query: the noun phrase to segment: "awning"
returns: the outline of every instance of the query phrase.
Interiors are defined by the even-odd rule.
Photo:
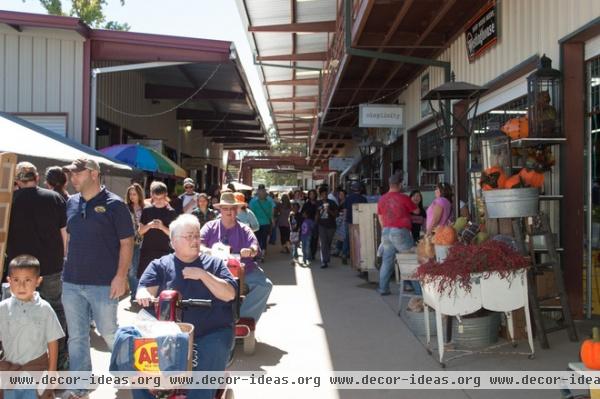
[[[103,174],[133,175],[136,171],[126,164],[112,160],[95,150],[68,138],[64,137],[44,128],[4,112],[0,112],[0,152],[10,152],[24,156],[55,161],[59,165],[67,164],[78,158],[88,158],[96,160],[100,164]]]

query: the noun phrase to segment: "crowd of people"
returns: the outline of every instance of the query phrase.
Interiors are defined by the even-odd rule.
[[[148,199],[141,185],[135,183],[128,187],[123,199],[102,185],[100,164],[90,159],[78,159],[68,166],[47,168],[44,178],[47,189],[40,187],[41,179],[36,167],[27,161],[17,164],[5,269],[12,296],[0,303],[0,317],[8,317],[18,308],[19,317],[10,316],[10,323],[0,323],[0,339],[4,346],[4,360],[0,362],[0,370],[24,369],[85,371],[92,369],[89,330],[92,322],[112,352],[115,341],[118,303],[129,292],[132,309],[138,306],[146,307],[165,289],[178,290],[184,298],[209,299],[214,303],[210,309],[192,309],[184,314],[183,321],[194,324],[195,370],[224,370],[233,338],[233,318],[231,302],[238,291],[237,283],[227,267],[227,258],[236,257],[245,265],[246,294],[239,315],[257,322],[265,310],[273,284],[260,266],[278,235],[282,253],[290,254],[292,263],[309,267],[319,251],[320,268],[328,269],[332,256],[339,256],[344,265],[348,262],[350,247],[349,227],[353,222],[353,205],[367,202],[361,184],[355,181],[350,184],[348,193],[340,187],[330,191],[325,185],[306,194],[300,189],[277,195],[268,193],[264,185],[259,185],[255,194],[236,192],[233,186],[209,194],[196,192],[195,180],[188,178],[183,181],[184,194],[169,198],[166,184],[159,181],[150,183]],[[431,234],[438,225],[446,224],[453,218],[451,186],[440,183],[436,188],[434,201],[425,209],[420,191],[402,194],[402,174],[396,173],[389,179],[389,191],[379,199],[377,209],[382,231],[380,280],[378,290],[381,295],[388,295],[395,254],[412,247],[422,234]],[[8,391],[6,398],[35,397],[35,393]],[[211,397],[211,391],[190,392],[189,398]],[[86,390],[68,392],[68,398],[86,397]],[[68,180],[76,193],[71,196],[67,190]]]

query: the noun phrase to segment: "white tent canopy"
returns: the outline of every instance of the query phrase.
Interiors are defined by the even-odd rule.
[[[59,135],[46,129],[4,112],[0,112],[0,152],[11,152],[27,157],[55,160],[59,164],[67,164],[78,158],[87,158],[96,160],[101,166],[103,173],[111,173],[130,175],[134,172],[131,166],[109,159],[96,150]]]
[[[233,181],[229,183],[223,185],[222,190],[223,190],[227,189],[229,184],[233,184],[235,188],[236,191],[249,191],[253,190],[253,187],[246,185],[237,181]]]

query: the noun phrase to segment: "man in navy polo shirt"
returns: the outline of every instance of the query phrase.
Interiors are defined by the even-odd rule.
[[[130,214],[127,207],[120,198],[100,185],[100,167],[96,161],[89,159],[79,159],[64,168],[70,175],[70,180],[78,194],[71,196],[67,203],[67,220],[68,248],[63,271],[63,286],[62,301],[65,310],[69,335],[68,343],[71,371],[83,371],[92,370],[90,351],[89,325],[91,319],[95,320],[98,329],[111,351],[117,327],[117,309],[119,297],[125,293],[128,269],[132,259],[134,230]],[[74,397],[85,393],[76,391]]]

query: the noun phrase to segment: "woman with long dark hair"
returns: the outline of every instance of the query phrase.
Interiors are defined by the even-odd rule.
[[[130,302],[134,302],[138,284],[138,278],[137,273],[139,265],[141,245],[143,237],[139,232],[139,228],[142,212],[145,206],[145,201],[143,189],[138,183],[134,183],[128,187],[125,197],[125,201],[130,211],[135,230],[134,247],[132,262],[128,272],[128,280],[131,293]]]
[[[289,218],[291,211],[291,204],[290,199],[288,194],[283,194],[281,198],[281,202],[278,206],[279,210],[277,218],[277,226],[279,227],[281,246],[282,244],[282,253],[290,253],[290,227]]]
[[[426,216],[427,218],[426,212],[423,206],[423,202],[422,193],[418,190],[411,191],[409,196],[413,202],[418,206],[419,212],[416,214],[411,214],[412,229],[412,233],[413,239],[415,243],[419,241],[423,225],[425,224]]]

